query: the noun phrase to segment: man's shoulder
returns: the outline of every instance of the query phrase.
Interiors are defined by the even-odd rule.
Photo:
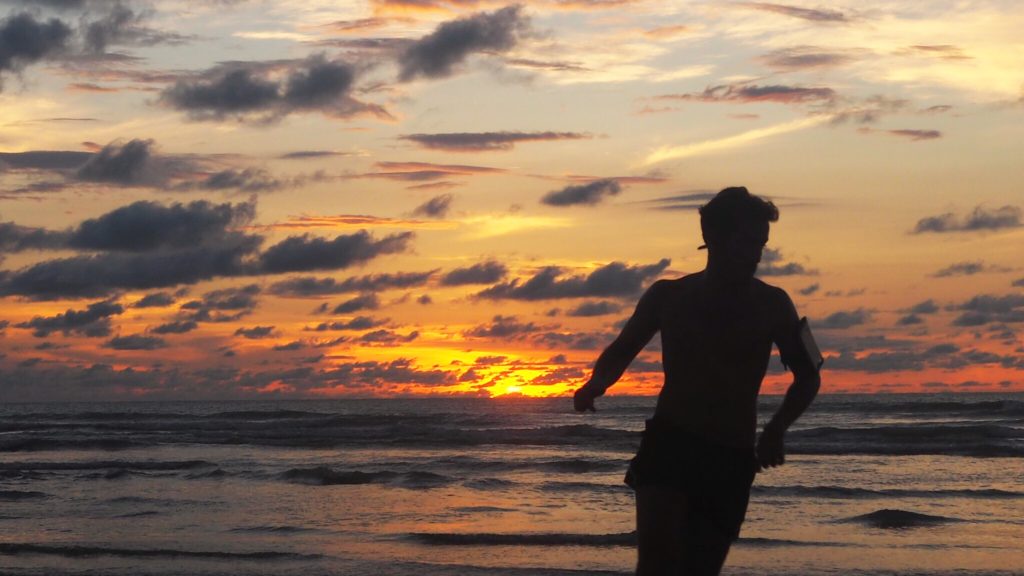
[[[658,280],[652,284],[652,287],[657,286],[661,289],[684,289],[694,286],[699,280],[703,273],[701,272],[697,272],[682,276],[682,277],[671,279],[662,279]]]
[[[791,299],[787,292],[782,288],[765,282],[758,278],[754,279],[757,293],[764,301],[773,306],[790,306]]]
[[[693,289],[696,285],[697,279],[701,273],[692,273],[679,278],[669,279],[661,279],[654,282],[648,291],[655,297],[660,297],[670,295],[678,295]]]

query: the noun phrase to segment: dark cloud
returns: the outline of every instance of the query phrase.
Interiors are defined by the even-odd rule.
[[[90,256],[81,256],[45,261],[10,273],[5,277],[0,277],[0,294],[24,296],[38,300],[103,296],[121,289],[145,290],[199,282],[222,276],[236,276],[250,271],[246,260],[257,251],[262,238],[249,236],[226,237],[217,244],[179,250],[138,254],[124,253],[107,253]]]
[[[67,49],[72,35],[71,28],[58,19],[52,18],[47,21],[38,20],[30,13],[17,13],[0,20],[0,75],[7,71],[18,71],[35,62],[56,56]],[[2,76],[0,76],[0,90],[2,90]]]
[[[849,21],[848,17],[840,11],[823,9],[810,9],[789,5],[773,3],[757,2],[743,2],[736,5],[757,10],[779,14],[813,22],[828,23],[845,23]]]
[[[582,303],[577,307],[568,311],[566,315],[576,317],[588,317],[605,315],[617,312],[621,310],[621,305],[607,301],[595,301],[593,302],[586,302]]]
[[[337,321],[326,323],[322,323],[310,330],[315,331],[346,331],[351,330],[353,331],[366,330],[378,327],[387,323],[387,319],[377,319],[366,316],[358,316],[350,320],[342,322]]]
[[[560,190],[549,192],[542,197],[541,202],[552,206],[588,205],[595,205],[601,202],[607,197],[616,195],[621,192],[621,187],[618,181],[613,179],[603,179],[580,185],[571,185]]]
[[[90,366],[69,366],[52,363],[36,363],[31,366],[0,368],[0,402],[19,401],[86,401],[131,399],[128,391],[146,391],[148,398],[171,399],[185,397],[208,400],[253,398],[266,399],[265,387],[273,383],[283,383],[287,387],[276,395],[298,397],[308,396],[311,390],[346,389],[371,395],[375,393],[407,391],[407,386],[442,386],[456,383],[456,373],[434,368],[421,368],[407,357],[387,362],[366,361],[339,363],[319,371],[307,366],[291,366],[285,369],[253,371],[222,367],[193,370],[167,365],[141,370],[130,368],[117,369],[105,364],[94,364]]]
[[[480,325],[465,331],[463,335],[476,338],[521,338],[526,335],[534,333],[541,329],[540,327],[531,322],[527,323],[520,322],[515,316],[511,316],[495,315],[491,323]]]
[[[1017,287],[1024,287],[1024,278],[1023,278],[1012,281],[1012,286]]]
[[[70,346],[66,344],[59,344],[47,341],[38,344],[33,347],[36,350],[53,350],[69,348]]]
[[[93,182],[104,182],[125,185],[152,183],[147,170],[152,154],[153,141],[134,139],[125,143],[113,142],[105,146],[98,152],[88,159],[77,171],[76,175],[81,180]]]
[[[107,48],[114,45],[150,46],[161,43],[182,43],[190,38],[178,34],[152,29],[142,24],[146,12],[135,12],[126,2],[95,2],[87,3],[59,2],[47,1],[16,3],[34,8],[41,5],[53,8],[59,6],[90,7],[80,16],[77,28],[56,18],[43,20],[28,12],[11,14],[0,21],[0,74],[6,71],[18,72],[32,64],[43,60],[59,61],[69,70],[96,63],[135,61],[139,59],[130,55],[106,52]]]
[[[437,272],[435,270],[425,272],[405,273],[386,273],[345,279],[341,281],[328,277],[323,278],[307,277],[293,278],[275,283],[269,288],[268,293],[280,296],[305,297],[322,296],[356,292],[372,292],[390,289],[422,286]]]
[[[938,312],[939,308],[937,304],[931,299],[927,299],[912,306],[907,311],[913,314],[932,314]]]
[[[138,334],[122,336],[114,337],[103,345],[106,347],[117,350],[153,350],[166,347],[167,343],[163,338]]]
[[[154,293],[148,294],[131,306],[137,308],[163,307],[172,305],[175,301],[175,297],[169,293],[163,292],[158,292]]]
[[[332,117],[344,118],[362,113],[389,116],[381,107],[360,102],[351,96],[356,78],[356,68],[346,62],[329,60],[321,53],[302,60],[264,63],[254,62],[238,62],[223,64],[206,71],[191,79],[181,79],[161,93],[159,100],[165,105],[187,113],[193,120],[222,120],[228,118],[266,122],[275,121],[291,113],[316,111]]]
[[[914,325],[923,323],[923,319],[917,314],[912,313],[903,316],[898,319],[897,324],[906,326],[907,325]]]
[[[983,261],[966,261],[953,264],[937,271],[930,275],[933,277],[943,277],[966,276],[989,272],[1009,272],[1010,269],[998,266],[985,264]]]
[[[581,368],[575,367],[560,367],[536,377],[529,382],[534,385],[547,385],[568,384],[577,382],[586,377],[586,373]]]
[[[252,312],[258,304],[257,296],[261,293],[261,288],[256,283],[244,286],[216,290],[205,293],[201,299],[189,301],[181,306],[181,311],[187,314],[188,319],[199,322],[228,322],[236,320]]]
[[[0,4],[9,4],[29,6],[41,6],[62,11],[80,9],[86,6],[90,0],[5,0],[4,2],[0,2]]]
[[[339,304],[332,310],[332,314],[346,314],[364,310],[374,310],[380,307],[379,300],[375,294],[370,293],[357,296]]]
[[[97,218],[84,221],[72,231],[67,243],[68,247],[86,250],[144,252],[170,248],[186,248],[219,243],[231,237],[243,238],[230,229],[248,224],[255,217],[255,204],[251,202],[235,204],[214,204],[201,199],[187,204],[176,203],[164,205],[148,201],[139,201],[116,209]]]
[[[851,62],[856,59],[852,53],[835,52],[816,46],[796,46],[773,51],[760,57],[760,60],[770,67],[783,70],[797,70],[815,68],[822,68],[838,66]]]
[[[259,339],[273,337],[277,335],[274,326],[255,326],[250,328],[242,327],[238,328],[233,335],[245,337],[247,339]]]
[[[464,182],[449,181],[451,180],[446,180],[437,182],[407,186],[406,189],[413,190],[437,190],[448,189],[464,185]]]
[[[317,55],[307,59],[302,66],[292,71],[284,88],[283,99],[289,108],[297,110],[329,109],[338,105],[339,99],[350,91],[355,79],[355,71],[349,64],[336,61],[329,61],[322,55]]]
[[[440,170],[418,170],[414,171],[403,171],[381,172],[365,173],[360,176],[364,178],[378,178],[394,180],[405,182],[419,182],[440,180],[452,176],[451,172]]]
[[[382,174],[427,173],[438,173],[461,176],[467,176],[483,174],[496,174],[508,172],[505,169],[485,166],[458,164],[443,164],[413,161],[382,161],[374,164],[382,170]]]
[[[158,31],[143,25],[144,15],[133,10],[122,2],[110,2],[108,11],[97,18],[85,24],[81,32],[87,52],[103,53],[110,45],[128,45],[149,46],[166,43],[177,44],[185,42],[189,38],[178,34],[162,31]]]
[[[11,169],[18,170],[30,170],[57,171],[72,170],[80,167],[94,155],[90,152],[78,151],[28,151],[24,152],[0,152],[0,171]]]
[[[839,311],[831,314],[822,321],[821,326],[828,329],[846,329],[851,327],[865,324],[872,318],[872,312],[863,308],[849,311]]]
[[[492,286],[476,295],[481,298],[494,299],[537,300],[567,298],[596,297],[627,297],[637,295],[648,281],[658,276],[667,268],[671,261],[663,258],[659,263],[643,266],[632,266],[619,262],[613,262],[596,270],[585,276],[562,277],[564,270],[558,267],[546,267],[524,282],[517,279]]]
[[[592,332],[574,333],[567,333],[550,331],[538,334],[530,339],[535,343],[547,348],[558,349],[587,350],[596,350],[605,346],[613,340],[615,335],[611,333]]]
[[[979,295],[959,304],[952,305],[950,309],[962,312],[953,321],[954,326],[977,326],[994,323],[1009,323],[1024,322],[1024,294],[1011,294],[1002,296],[992,295]]]
[[[403,81],[409,81],[417,77],[440,78],[452,75],[455,67],[475,52],[499,53],[512,49],[529,30],[529,20],[522,12],[522,7],[515,4],[490,13],[484,12],[468,17],[443,23],[433,32],[408,46],[398,57],[400,69],[399,78]]]
[[[503,151],[512,150],[516,143],[535,141],[573,140],[593,138],[592,134],[571,132],[513,132],[504,131],[500,132],[458,133],[415,134],[400,136],[401,139],[411,141],[425,148],[431,149],[460,152]]]
[[[111,331],[111,317],[123,313],[125,308],[111,299],[90,304],[85,310],[77,310],[69,309],[53,316],[35,316],[31,320],[13,325],[17,328],[33,329],[33,336],[42,338],[59,331],[65,336],[75,334],[90,337],[103,337],[109,335]]]
[[[874,373],[881,373],[897,371],[919,371],[926,367],[927,356],[910,351],[895,351],[875,352],[859,355],[852,351],[844,350],[837,355],[829,356],[827,360],[830,370],[856,371]]]
[[[301,150],[282,154],[277,157],[280,159],[298,160],[331,157],[350,155],[347,153],[333,151],[313,150]]]
[[[362,343],[372,345],[393,346],[414,341],[419,337],[419,331],[414,331],[406,335],[402,335],[396,332],[388,330],[375,330],[362,335],[356,340]]]
[[[0,222],[0,255],[7,253],[21,252],[27,250],[48,250],[59,249],[66,244],[68,236],[67,232],[55,232],[40,228],[20,226],[13,222]]]
[[[300,350],[305,348],[306,344],[300,340],[296,340],[288,343],[272,346],[273,351],[283,352]]]
[[[443,194],[432,198],[415,208],[413,211],[413,216],[422,216],[434,218],[443,218],[448,214],[453,198],[453,194]]]
[[[699,93],[659,95],[654,98],[660,100],[674,100],[712,102],[773,102],[787,104],[798,104],[828,102],[835,99],[836,94],[833,89],[825,87],[807,87],[776,85],[759,86],[750,84],[732,84],[709,86]]]
[[[315,348],[327,348],[339,345],[349,341],[351,339],[346,336],[339,336],[339,337],[324,341],[313,341],[309,344]]]
[[[285,182],[270,175],[266,170],[254,168],[247,168],[243,169],[227,169],[210,174],[197,184],[198,188],[208,190],[218,190],[233,189],[243,192],[264,192],[278,190],[284,186]]]
[[[366,262],[380,255],[401,252],[406,250],[413,236],[411,232],[390,235],[378,240],[364,230],[350,235],[340,235],[331,240],[304,235],[290,237],[267,249],[260,257],[260,269],[266,273],[296,272],[329,269],[341,269]]]
[[[172,87],[165,90],[161,95],[161,100],[171,107],[188,112],[197,119],[222,118],[229,115],[239,115],[251,112],[264,111],[278,104],[280,97],[280,85],[274,81],[260,79],[256,71],[246,68],[234,68],[212,72],[212,79],[191,81],[180,80]]]
[[[762,253],[762,258],[757,269],[758,276],[779,276],[802,275],[814,275],[818,272],[814,270],[809,270],[799,263],[793,262],[785,262],[780,250],[765,247]]]
[[[109,186],[130,187],[142,186],[173,190],[183,189],[191,184],[181,181],[193,177],[195,173],[202,171],[203,158],[195,155],[173,155],[157,154],[155,142],[150,139],[134,139],[127,141],[115,140],[102,147],[89,142],[83,144],[96,148],[96,152],[64,151],[32,151],[17,153],[0,153],[0,170],[24,171],[32,173],[49,173],[62,178],[58,181],[36,181],[15,191],[19,193],[60,191],[76,185],[80,182],[98,183]]]
[[[433,303],[432,299],[429,295],[425,294],[420,296],[416,299],[417,303],[421,305],[428,305]]]
[[[156,334],[179,334],[189,332],[198,328],[198,322],[191,320],[186,320],[184,321],[173,321],[159,325],[149,331]]]
[[[924,349],[892,350],[862,354],[852,350],[842,350],[838,356],[834,355],[827,358],[831,369],[879,373],[899,371],[919,371],[925,368],[936,368],[952,370],[973,366],[991,365],[995,364],[1011,369],[1020,367],[1020,360],[1015,356],[1005,356],[975,349],[964,349],[952,344],[939,344]]]
[[[496,261],[486,261],[466,267],[455,269],[445,274],[441,279],[441,284],[445,286],[455,286],[473,284],[487,284],[496,282],[505,277],[508,271],[505,265]]]
[[[657,204],[652,208],[658,210],[696,210],[712,199],[717,193],[713,191],[694,191],[645,201],[644,203]]]
[[[963,219],[952,213],[920,219],[915,226],[913,233],[933,232],[938,233],[983,230],[995,230],[1020,227],[1022,213],[1019,207],[1008,205],[992,210],[979,205]]]
[[[942,132],[937,130],[913,129],[894,129],[884,131],[890,135],[907,138],[913,141],[917,141],[937,139],[942,137]]]
[[[337,366],[323,374],[324,378],[343,386],[357,388],[362,387],[375,388],[387,385],[402,384],[415,384],[433,386],[456,384],[456,377],[454,373],[441,370],[421,370],[415,367],[411,359],[402,358],[389,362],[379,362],[373,361],[348,363]]]
[[[807,296],[816,293],[820,288],[820,283],[814,283],[803,288],[799,289],[799,294]]]

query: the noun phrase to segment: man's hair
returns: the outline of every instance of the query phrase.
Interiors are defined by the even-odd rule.
[[[773,203],[751,194],[745,187],[729,187],[722,190],[712,199],[699,208],[702,233],[706,245],[720,243],[742,228],[778,221],[779,211]]]

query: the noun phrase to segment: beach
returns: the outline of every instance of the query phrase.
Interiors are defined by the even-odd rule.
[[[574,414],[569,398],[314,400],[263,402],[176,402],[9,404],[0,409],[0,572],[7,574],[391,574],[395,575],[518,574],[629,574],[635,561],[633,495],[621,480],[655,402],[652,397],[602,397],[597,414]],[[1024,533],[1024,394],[823,395],[789,433],[787,465],[757,475],[741,540],[735,545],[722,574],[938,574],[1003,575],[1024,573],[1021,537]],[[779,397],[762,397],[762,421],[778,405]]]

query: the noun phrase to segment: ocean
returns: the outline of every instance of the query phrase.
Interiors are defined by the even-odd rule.
[[[571,399],[347,399],[253,402],[161,402],[0,405],[0,574],[391,575],[397,576],[631,574],[635,560],[633,494],[621,481],[656,399],[648,397],[599,398],[597,414],[572,413]],[[758,474],[740,541],[732,549],[724,575],[1003,575],[1024,573],[1024,394],[930,394],[926,395],[822,395],[787,436],[787,465]],[[763,396],[759,413],[766,419],[781,399]]]

